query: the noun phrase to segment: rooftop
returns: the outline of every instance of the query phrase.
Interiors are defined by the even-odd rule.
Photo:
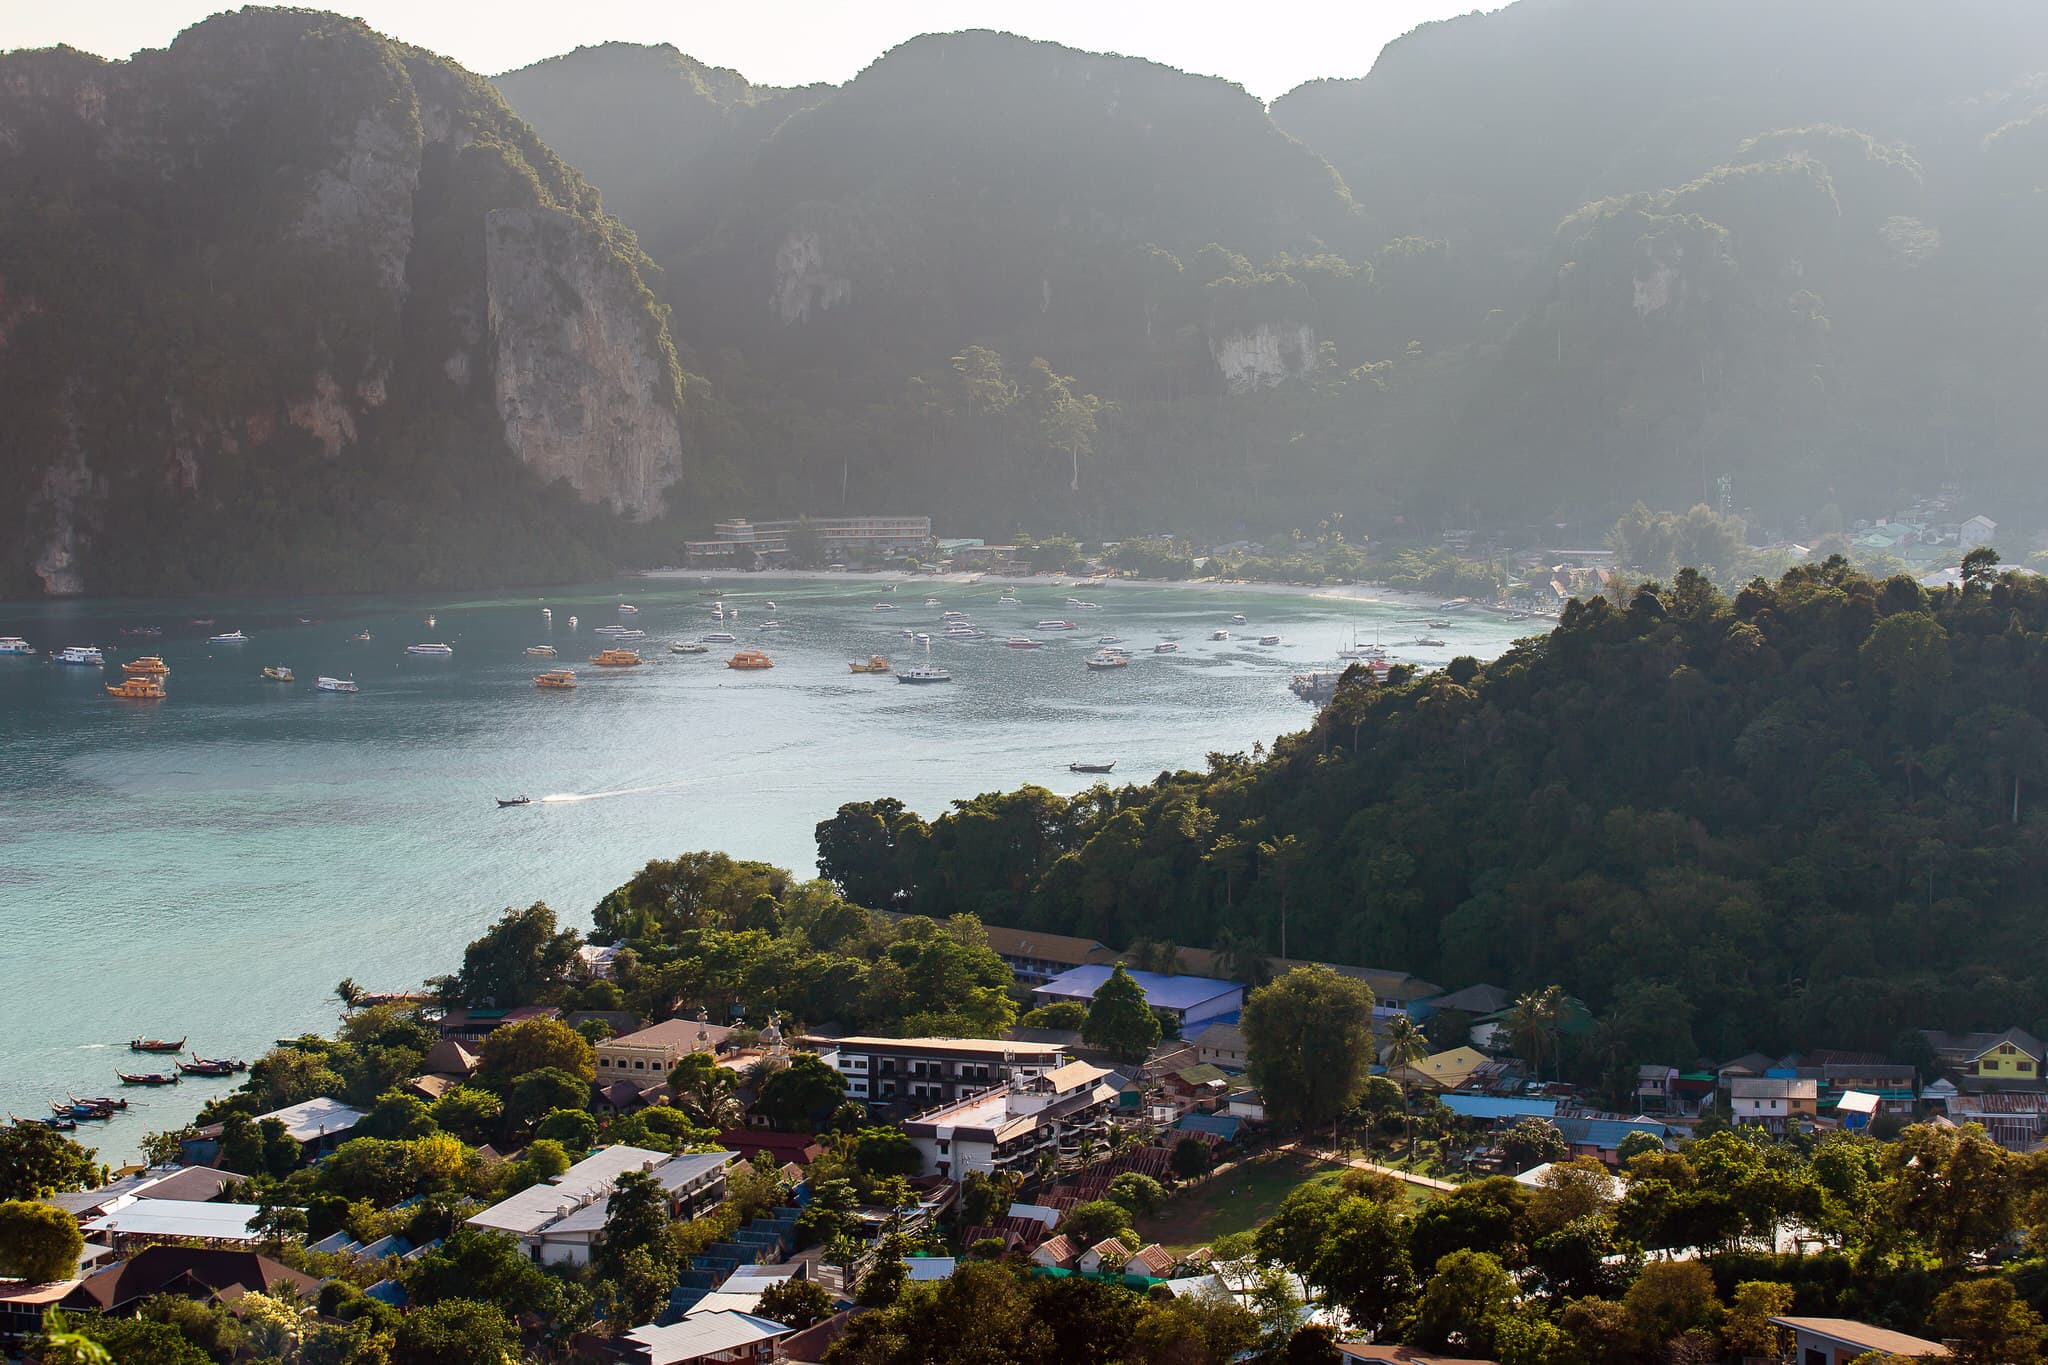
[[[1240,984],[1208,977],[1160,974],[1142,971],[1128,971],[1144,993],[1148,1004],[1156,1008],[1187,1010],[1244,989]],[[1034,994],[1068,999],[1091,1000],[1115,969],[1108,965],[1095,964],[1078,967],[1034,988]]]
[[[716,1048],[732,1030],[728,1027],[677,1017],[637,1031],[603,1040],[598,1047],[634,1046],[665,1049],[674,1046]]]
[[[520,1234],[535,1234],[582,1205],[606,1193],[621,1173],[637,1169],[652,1171],[656,1165],[671,1160],[665,1153],[619,1144],[596,1151],[551,1182],[535,1185],[467,1219],[468,1225]]]
[[[326,1135],[349,1131],[366,1116],[364,1112],[347,1105],[334,1098],[322,1096],[259,1116],[255,1121],[259,1126],[265,1119],[276,1119],[284,1125],[287,1132],[293,1139],[302,1143],[316,1140]]]
[[[1022,1061],[1031,1056],[1056,1060],[1060,1049],[1055,1045],[999,1039],[932,1037],[901,1038],[865,1035],[853,1035],[839,1038],[807,1037],[801,1041],[823,1048],[836,1048],[841,1051],[894,1050],[913,1052],[957,1052],[990,1056],[996,1058],[1014,1054]]]
[[[1112,961],[1115,955],[1107,946],[1093,939],[985,924],[983,930],[990,948],[1000,956],[1079,965]]]
[[[249,1226],[262,1211],[259,1205],[139,1198],[83,1224],[87,1232],[129,1236],[171,1237],[221,1241],[254,1241],[260,1235]]]
[[[674,1365],[788,1336],[790,1327],[763,1317],[732,1311],[717,1311],[687,1318],[667,1327],[649,1325],[633,1328],[625,1337],[645,1352],[639,1365]]]
[[[1772,1323],[1795,1331],[1825,1338],[1832,1343],[1861,1352],[1880,1352],[1903,1357],[1947,1357],[1950,1353],[1943,1344],[1849,1319],[1820,1317],[1772,1317]]]

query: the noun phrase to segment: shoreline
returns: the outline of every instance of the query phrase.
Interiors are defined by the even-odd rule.
[[[1163,587],[1182,591],[1319,598],[1402,608],[1430,614],[1445,610],[1433,595],[1365,583],[1314,585],[1206,578],[1170,579],[1112,576],[1073,577],[1063,574],[994,575],[983,571],[934,574],[896,570],[843,571],[794,569],[752,570],[714,568],[641,570],[630,577],[660,582],[695,580],[713,583],[738,583],[759,580],[947,585],[1043,586],[1065,588]],[[1509,609],[1473,600],[1467,607],[1448,610],[1474,611],[1505,617]],[[1555,625],[1554,617],[1532,615],[1527,619],[1546,632]]]

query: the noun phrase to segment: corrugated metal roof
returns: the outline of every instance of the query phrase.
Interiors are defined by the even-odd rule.
[[[1140,971],[1128,971],[1146,995],[1147,1003],[1156,1008],[1187,1010],[1243,990],[1240,984],[1214,978],[1182,975],[1172,976]],[[1034,993],[1065,999],[1092,1000],[1097,990],[1112,974],[1114,967],[1102,965],[1088,965],[1076,968],[1034,988]]]

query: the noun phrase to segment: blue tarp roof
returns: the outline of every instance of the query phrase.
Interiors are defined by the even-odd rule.
[[[1240,984],[1222,980],[1188,975],[1165,975],[1141,971],[1128,971],[1144,992],[1148,1003],[1155,1007],[1182,1010],[1190,1009],[1230,993],[1243,991]],[[1088,1001],[1113,972],[1113,966],[1085,965],[1071,970],[1035,988],[1033,993]]]
[[[1552,1099],[1531,1099],[1447,1093],[1440,1096],[1444,1106],[1460,1117],[1485,1119],[1514,1118],[1530,1116],[1552,1118],[1556,1113],[1556,1101]]]
[[[1234,1141],[1244,1121],[1238,1116],[1223,1114],[1189,1114],[1180,1118],[1174,1125],[1175,1130],[1203,1132],[1216,1136],[1225,1141]]]

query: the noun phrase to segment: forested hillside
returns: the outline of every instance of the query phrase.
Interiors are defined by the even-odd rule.
[[[1144,63],[991,34],[934,35],[903,45],[839,90],[807,92],[778,127],[739,118],[707,181],[731,189],[712,227],[625,216],[659,250],[726,439],[746,453],[756,500],[783,507],[914,501],[972,529],[1000,533],[1019,521],[1108,536],[1147,528],[1260,534],[1345,512],[1347,525],[1394,537],[1456,525],[1531,532],[1558,522],[1605,525],[1635,500],[1679,509],[1730,488],[1755,525],[1788,530],[1829,503],[1866,516],[1951,479],[2033,516],[2041,335],[2033,324],[2048,12],[2021,0],[1988,0],[1937,16],[1910,3],[1637,4],[1608,0],[1523,0],[1501,11],[1427,26],[1392,45],[1363,80],[1313,82],[1264,110],[1230,85]],[[674,79],[620,82],[638,94],[597,130],[626,204],[658,200],[667,164],[647,130],[673,117],[688,142],[709,116],[755,96],[657,50],[640,64]],[[512,100],[550,138],[585,137],[591,121],[565,112],[594,58],[506,77]]]
[[[1874,582],[1833,561],[1749,586],[1728,602],[1690,572],[1619,602],[1574,603],[1557,629],[1484,666],[1466,658],[1428,676],[1398,666],[1381,686],[1357,669],[1308,731],[1278,741],[1270,756],[1211,755],[1209,769],[1064,799],[1039,789],[979,797],[927,822],[888,800],[846,807],[818,830],[822,868],[857,902],[1077,934],[1120,945],[1145,937],[1254,953],[1287,954],[1408,970],[1452,987],[1488,980],[1513,990],[1560,982],[1607,1021],[1594,1055],[1611,1064],[1809,1046],[1886,1048],[1908,1027],[2034,1026],[2048,1014],[2048,979],[2039,945],[2048,844],[2048,579],[1976,567],[1969,587],[1930,596],[1906,577]]]
[[[192,588],[354,588],[541,580],[609,571],[629,528],[726,481],[719,458],[698,453],[663,305],[646,286],[654,268],[587,186],[475,75],[346,20],[309,11],[248,9],[194,25],[170,47],[113,64],[67,48],[0,54],[0,488],[0,591],[175,591]]]

